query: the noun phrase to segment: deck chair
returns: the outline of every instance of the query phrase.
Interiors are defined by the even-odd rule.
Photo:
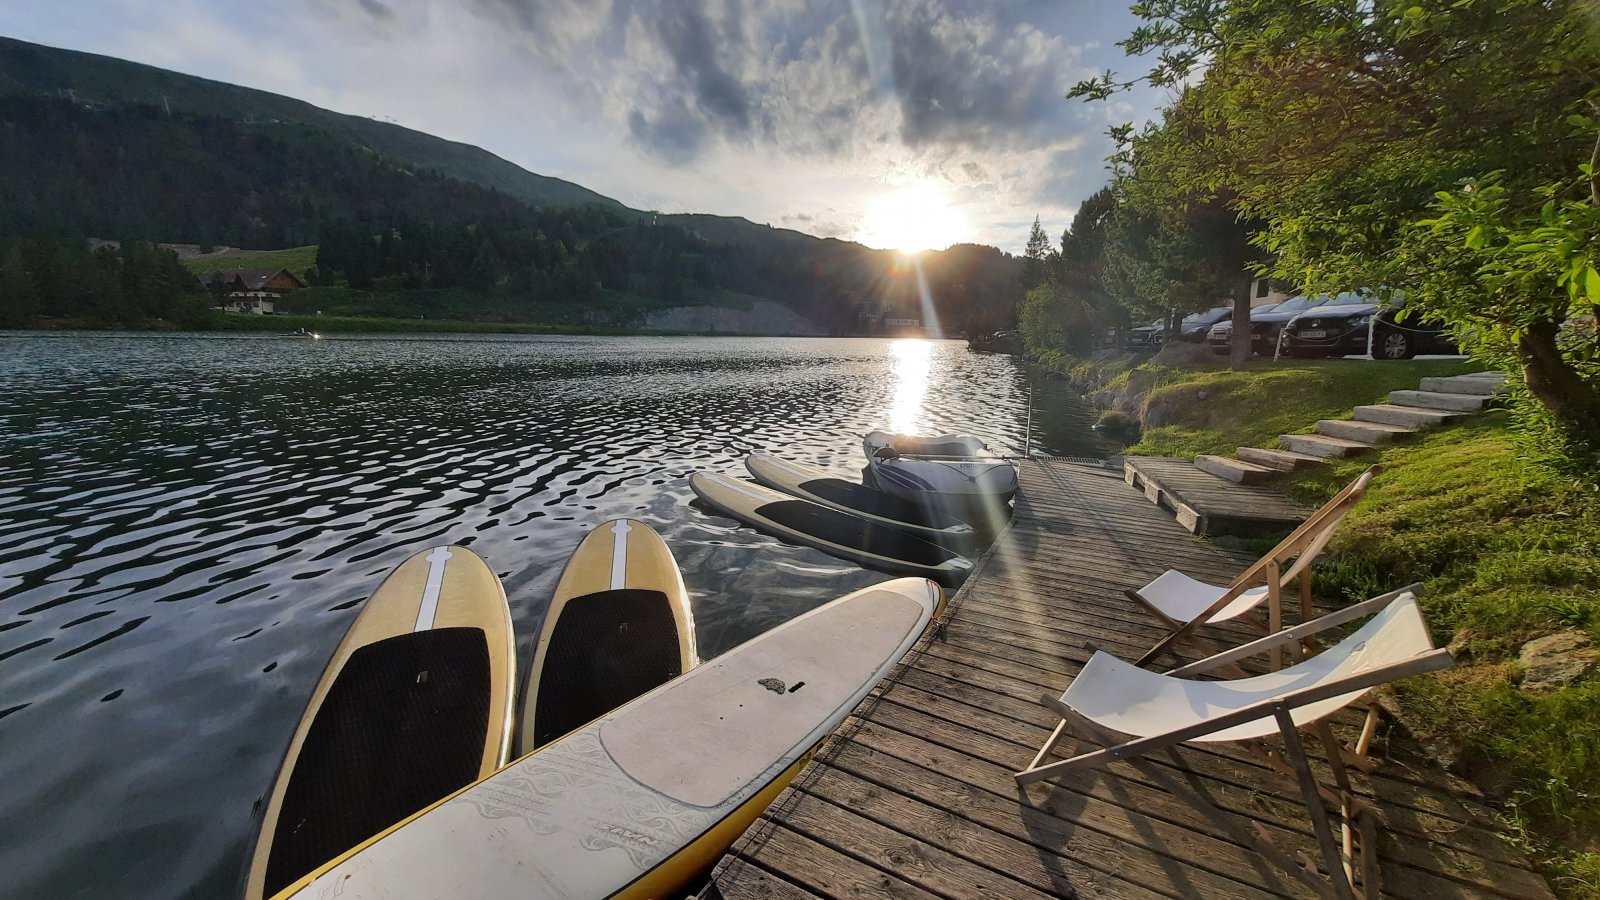
[[[1311,564],[1330,541],[1343,518],[1364,495],[1370,482],[1381,469],[1373,465],[1303,522],[1292,533],[1226,587],[1214,586],[1170,569],[1145,586],[1123,592],[1173,629],[1135,663],[1144,667],[1205,624],[1235,619],[1266,602],[1268,616],[1267,633],[1275,633],[1282,628],[1282,594],[1285,587],[1299,577],[1301,622],[1312,618]],[[1278,669],[1282,657],[1277,648],[1270,655],[1269,668]]]
[[[1374,898],[1379,895],[1375,843],[1376,826],[1354,794],[1344,760],[1348,753],[1366,754],[1374,720],[1371,713],[1352,750],[1341,746],[1324,720],[1376,686],[1453,664],[1448,650],[1435,648],[1415,599],[1420,586],[1412,585],[1166,673],[1153,673],[1098,650],[1061,697],[1043,696],[1040,702],[1060,715],[1061,722],[1027,768],[1014,774],[1019,786],[1123,760],[1194,807],[1217,827],[1329,898]],[[1302,853],[1298,862],[1276,846],[1259,826],[1246,829],[1191,788],[1142,758],[1184,742],[1241,742],[1271,767],[1298,781],[1323,859],[1325,878]],[[1233,680],[1197,680],[1195,676],[1370,615],[1370,619],[1350,635],[1316,655],[1281,670]],[[1332,789],[1314,779],[1298,732],[1308,730],[1323,744],[1335,782]],[[1100,747],[1054,763],[1045,761],[1067,731]],[[1324,800],[1341,813],[1339,836],[1335,835]],[[1283,740],[1282,752],[1265,748],[1259,742],[1277,733]]]

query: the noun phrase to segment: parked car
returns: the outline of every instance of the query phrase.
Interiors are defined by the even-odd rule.
[[[1231,317],[1231,307],[1216,307],[1204,311],[1191,314],[1181,319],[1176,329],[1176,339],[1197,343],[1204,342],[1208,329],[1217,322]],[[1170,334],[1163,319],[1132,329],[1127,333],[1125,344],[1128,350],[1144,350],[1155,349],[1175,338]]]
[[[1164,341],[1165,320],[1158,320],[1147,325],[1136,327],[1129,330],[1125,338],[1125,348],[1130,351],[1144,351],[1158,349]]]
[[[1320,357],[1350,355],[1365,355],[1368,351],[1370,330],[1373,357],[1379,359],[1407,359],[1419,354],[1456,354],[1459,349],[1449,335],[1443,333],[1443,324],[1423,322],[1413,316],[1397,323],[1396,314],[1405,307],[1403,299],[1392,300],[1385,304],[1360,293],[1339,294],[1334,302],[1301,314],[1285,326],[1283,336],[1285,354],[1298,357]]]
[[[1189,315],[1182,320],[1179,326],[1179,339],[1187,342],[1200,343],[1205,341],[1210,329],[1219,322],[1231,320],[1232,308],[1228,306],[1219,306]]]
[[[1257,307],[1251,310],[1250,324],[1252,352],[1263,355],[1274,355],[1280,332],[1287,322],[1304,311],[1324,305],[1332,299],[1328,295],[1309,297],[1295,297],[1276,305]],[[1231,319],[1212,326],[1206,337],[1206,342],[1217,354],[1225,354],[1229,352],[1232,330]]]

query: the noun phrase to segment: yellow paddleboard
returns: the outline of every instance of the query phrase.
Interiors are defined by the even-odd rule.
[[[633,519],[616,519],[597,527],[583,540],[567,562],[541,627],[524,697],[519,750],[523,755],[580,727],[694,667],[698,662],[692,611],[680,571],[667,545],[648,525]]]
[[[435,547],[410,557],[382,583],[353,622],[326,669],[293,736],[268,801],[247,878],[245,900],[271,896],[313,870],[423,808],[502,767],[509,758],[515,655],[510,613],[500,580],[480,557],[463,547]]]
[[[763,634],[534,752],[402,823],[293,885],[279,897],[324,900],[499,900],[510,897],[569,898],[670,898],[703,875],[802,768],[809,756],[913,646],[940,608],[943,593],[933,581],[905,578],[858,590]]]

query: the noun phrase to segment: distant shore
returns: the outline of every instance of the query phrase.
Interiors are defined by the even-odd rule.
[[[489,323],[458,320],[289,315],[257,316],[235,315],[218,315],[201,328],[185,328],[171,322],[161,321],[119,325],[80,319],[38,319],[25,330],[48,331],[93,331],[104,332],[137,331],[285,333],[301,328],[321,334],[374,333],[463,333],[546,335],[634,336],[794,337],[799,335],[717,332],[525,323]]]

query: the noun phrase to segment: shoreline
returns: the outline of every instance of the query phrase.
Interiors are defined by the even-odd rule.
[[[489,334],[587,336],[693,337],[869,338],[897,339],[908,336],[857,334],[833,335],[808,335],[768,332],[696,331],[527,323],[485,323],[460,320],[377,318],[324,316],[276,316],[237,316],[219,317],[200,328],[187,328],[163,321],[124,325],[68,320],[35,321],[25,328],[4,329],[0,332],[39,334],[64,333],[169,333],[214,334],[225,333],[278,335],[302,328],[321,334]],[[960,340],[955,338],[919,338],[933,340]]]

